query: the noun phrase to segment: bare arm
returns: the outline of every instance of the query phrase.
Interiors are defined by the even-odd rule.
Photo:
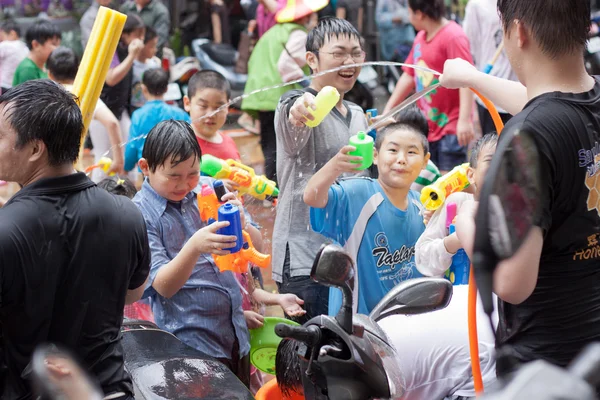
[[[146,278],[146,282],[137,288],[132,290],[128,290],[126,295],[125,304],[128,305],[133,303],[141,299],[142,296],[147,283],[147,279]]]
[[[385,114],[402,101],[403,101],[414,88],[414,82],[413,77],[406,73],[404,73],[400,78],[393,92],[384,109],[383,114]]]
[[[114,86],[123,80],[132,67],[134,61],[139,54],[143,48],[144,44],[140,39],[134,39],[129,46],[129,51],[127,57],[117,66],[109,70],[107,75],[106,82],[107,86]]]
[[[274,14],[275,13],[278,11],[278,2],[275,0],[260,0],[260,2],[269,12]]]
[[[460,88],[459,93],[460,104],[459,111],[459,117],[457,125],[457,132],[456,132],[458,141],[461,146],[466,146],[470,143],[474,136],[474,131],[471,119],[474,96],[473,92],[467,88]]]
[[[460,59],[454,59],[445,61],[444,70],[444,74],[440,77],[440,81],[443,86],[452,89],[469,87],[474,88],[493,103],[510,113],[514,115],[522,110],[528,100],[526,87],[520,83],[491,76],[479,71],[467,61]]]
[[[113,157],[110,172],[120,173],[123,170],[124,160],[123,150],[121,146],[121,131],[119,122],[112,112],[110,110],[103,102],[99,102],[97,105],[94,119],[98,120],[106,129],[109,137]]]

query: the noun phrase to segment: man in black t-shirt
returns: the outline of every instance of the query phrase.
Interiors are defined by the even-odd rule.
[[[475,70],[464,60],[447,61],[440,82],[448,88],[472,87],[515,116],[504,129],[524,129],[533,133],[540,150],[542,187],[541,216],[517,254],[499,264],[494,275],[494,289],[500,299],[500,321],[498,331],[498,345],[509,344],[519,359],[524,362],[542,359],[563,367],[588,343],[600,340],[600,83],[586,73],[583,58],[589,27],[590,0],[498,0],[498,7],[504,27],[504,47],[513,68],[522,84],[491,77]],[[472,218],[459,218],[456,230],[473,231],[474,225]],[[463,244],[468,252],[473,248],[471,240]]]
[[[124,370],[120,333],[124,304],[138,300],[143,292],[149,269],[150,256],[144,220],[134,204],[126,197],[114,196],[96,186],[82,173],[78,173],[72,168],[79,151],[80,136],[83,128],[82,115],[72,95],[49,80],[28,81],[0,96],[0,179],[19,183],[23,187],[0,210],[0,399],[26,399],[31,397],[28,367],[33,352],[37,345],[48,342],[64,347],[75,353],[100,384],[106,395],[116,399],[127,399],[134,395],[131,380]]]

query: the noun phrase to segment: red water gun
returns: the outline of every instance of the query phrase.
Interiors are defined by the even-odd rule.
[[[271,255],[263,254],[257,251],[254,247],[249,234],[245,230],[241,230],[241,235],[243,239],[243,243],[241,247],[237,252],[224,255],[212,255],[215,263],[221,272],[230,270],[234,272],[243,273],[247,271],[249,262],[262,268],[269,267],[271,260]],[[203,184],[200,192],[197,197],[201,220],[204,222],[209,223],[218,219],[218,211],[221,205],[212,187],[207,184]]]

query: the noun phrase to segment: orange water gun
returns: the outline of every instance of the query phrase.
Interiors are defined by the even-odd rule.
[[[201,166],[201,172],[216,179],[227,179],[233,181],[239,185],[238,192],[241,194],[248,194],[260,200],[271,200],[278,197],[279,191],[275,183],[264,176],[257,176],[252,168],[232,159],[223,160],[208,154],[202,155]]]
[[[212,255],[215,263],[221,272],[228,271],[243,273],[247,271],[249,262],[262,268],[269,267],[271,260],[271,255],[263,254],[257,251],[254,247],[249,234],[244,230],[240,229],[243,243],[237,251],[226,255]],[[219,209],[222,205],[220,204],[212,187],[207,184],[203,184],[200,192],[197,197],[198,205],[202,221],[208,223],[216,221],[219,215]]]
[[[99,159],[97,163],[86,168],[84,172],[87,174],[91,172],[94,169],[99,168],[103,171],[110,176],[112,176],[117,175],[113,172],[109,173],[108,172],[112,165],[112,160],[107,157],[103,157]]]

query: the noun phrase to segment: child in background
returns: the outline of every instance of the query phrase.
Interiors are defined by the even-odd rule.
[[[160,68],[146,70],[143,75],[141,88],[143,96],[148,100],[141,108],[133,112],[128,140],[125,151],[125,163],[124,167],[125,171],[131,171],[142,156],[146,136],[150,130],[160,122],[171,119],[190,122],[190,118],[183,110],[166,104],[163,98],[167,90],[169,78],[169,73]]]
[[[119,122],[114,115],[102,101],[98,99],[93,116],[93,121],[97,121],[105,128],[111,147],[110,152],[106,155],[112,159],[112,163],[107,173],[122,173],[124,161],[123,150],[119,145],[121,141],[121,134]],[[67,90],[71,91],[79,66],[79,61],[76,54],[72,49],[65,47],[57,47],[50,55],[46,63],[48,71],[48,75],[50,79],[63,85]],[[104,173],[94,173],[100,169],[95,169],[92,173],[92,180],[96,182],[100,180],[99,176],[104,176]]]
[[[142,79],[144,72],[149,69],[161,67],[161,61],[156,57],[158,40],[158,36],[156,32],[152,27],[146,26],[146,29],[144,39],[144,46],[133,63],[133,76],[132,81],[131,104],[132,112],[143,106],[148,100],[144,95],[142,91]]]
[[[61,32],[57,26],[48,21],[40,20],[27,29],[25,36],[27,46],[30,50],[28,56],[19,63],[14,73],[12,84],[14,86],[30,80],[47,78],[47,74],[43,68],[49,56],[54,49],[60,45],[61,39]]]
[[[2,37],[0,44],[0,86],[2,94],[12,87],[14,75],[17,67],[27,56],[29,51],[24,42],[20,40],[20,27],[12,20],[6,20],[0,27],[0,34]]]
[[[96,184],[97,186],[115,195],[125,196],[130,199],[133,199],[137,192],[137,190],[134,185],[129,179],[116,176],[112,176],[104,179]],[[154,318],[150,306],[148,299],[142,299],[132,304],[125,305],[124,310],[124,317],[132,319],[141,319],[154,322]]]
[[[422,132],[427,130],[427,120],[417,108],[403,110],[398,117],[398,122],[387,126],[376,135],[374,162],[379,171],[379,179],[363,178],[349,178],[336,183],[340,174],[355,172],[356,164],[363,158],[347,154],[356,148],[347,145],[310,179],[304,191],[304,202],[310,206],[310,222],[313,230],[339,243],[351,256],[355,262],[358,278],[354,306],[355,311],[368,315],[389,290],[402,281],[421,276],[414,266],[414,246],[425,228],[421,214],[422,208],[418,193],[409,189],[429,159],[428,142]],[[329,315],[336,315],[341,305],[341,291],[331,288],[329,299]]]
[[[490,133],[485,135],[477,141],[471,151],[470,158],[470,166],[468,170],[468,177],[470,184],[475,187],[475,194],[460,192],[451,194],[440,208],[431,217],[423,234],[416,243],[415,256],[416,266],[420,273],[426,276],[442,276],[452,263],[452,256],[463,247],[456,233],[448,234],[446,224],[446,206],[450,203],[455,203],[458,211],[464,203],[479,199],[480,191],[488,168],[496,149],[498,138],[497,133]]]
[[[157,325],[173,334],[186,344],[222,362],[247,386],[249,386],[249,336],[242,308],[242,298],[239,285],[232,271],[221,272],[213,260],[213,254],[224,255],[236,244],[236,237],[217,234],[218,230],[229,225],[225,220],[208,225],[201,221],[197,203],[198,183],[211,184],[212,179],[204,177],[200,183],[200,162],[202,154],[193,130],[189,124],[182,121],[169,120],[158,123],[148,134],[139,166],[147,178],[133,200],[144,216],[152,255],[149,281],[144,297],[149,296]],[[221,199],[242,207],[232,193],[228,193]],[[246,225],[243,213],[241,213],[242,228]]]
[[[467,147],[474,135],[471,117],[473,101],[473,93],[468,89],[452,90],[440,87],[428,95],[420,99],[418,103],[419,108],[426,114],[430,126],[429,140],[432,160],[443,174],[449,171],[455,166],[466,162]],[[416,37],[411,51],[405,62],[439,71],[443,69],[444,62],[448,59],[459,58],[472,62],[468,39],[460,26],[444,17],[445,13],[444,0],[408,0],[410,22],[419,32]],[[439,82],[437,78],[430,72],[404,67],[402,75],[384,110],[384,114],[406,98],[411,91],[420,91]]]
[[[199,144],[203,152],[224,160],[231,159],[240,161],[240,155],[233,139],[219,131],[226,122],[228,111],[226,107],[210,117],[204,117],[213,113],[229,101],[231,93],[229,82],[218,71],[204,70],[193,75],[188,84],[188,94],[184,98],[184,109],[190,113],[192,126]]]

